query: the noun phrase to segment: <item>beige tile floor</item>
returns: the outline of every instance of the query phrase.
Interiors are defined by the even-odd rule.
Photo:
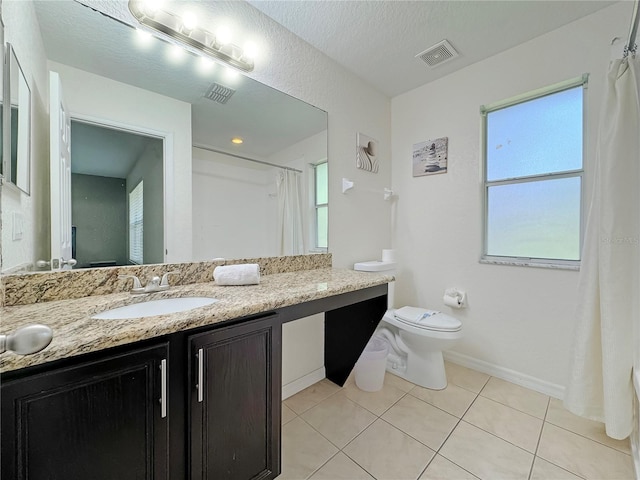
[[[601,424],[576,417],[564,409],[560,401],[500,379],[447,362],[448,387],[441,391],[425,390],[387,372],[382,391],[370,393],[359,390],[351,378],[343,388],[324,380],[285,400],[282,406],[282,474],[277,479],[346,480],[420,480],[509,479],[552,480],[568,479],[629,480],[635,478],[628,441],[617,441],[607,437]]]

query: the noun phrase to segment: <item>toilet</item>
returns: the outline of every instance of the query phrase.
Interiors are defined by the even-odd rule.
[[[415,307],[406,306],[401,308],[387,310],[374,334],[387,340],[391,346],[391,350],[387,358],[387,371],[425,388],[440,390],[446,388],[447,382],[442,351],[452,347],[462,336],[462,324],[459,320],[444,313]]]
[[[462,336],[462,324],[458,319],[438,311],[409,306],[393,309],[394,286],[392,282],[389,286],[388,301],[388,308],[373,335],[386,339],[390,345],[390,352],[387,358],[387,371],[425,388],[439,390],[446,388],[447,382],[442,351],[452,347]],[[354,270],[392,273],[395,268],[395,263],[373,261],[354,264]]]

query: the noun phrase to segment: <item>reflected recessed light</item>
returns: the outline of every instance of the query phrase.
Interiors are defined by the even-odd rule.
[[[229,81],[232,81],[239,78],[240,74],[237,70],[227,67],[224,71],[224,78]]]
[[[136,29],[136,40],[138,44],[142,46],[146,46],[150,44],[151,40],[153,37],[151,33],[147,31],[140,29]]]
[[[199,65],[200,67],[200,71],[204,72],[208,72],[209,71],[214,67],[215,63],[210,58],[206,57],[200,57]]]
[[[150,38],[152,37],[151,33],[147,31],[140,29],[136,29],[137,34],[142,38],[146,38],[144,39]]]
[[[172,61],[176,62],[180,62],[184,60],[186,56],[185,53],[186,53],[184,49],[177,45],[171,45],[169,48],[169,56]]]
[[[237,144],[241,144],[243,143],[243,139],[239,137],[235,137],[231,139],[232,143]]]

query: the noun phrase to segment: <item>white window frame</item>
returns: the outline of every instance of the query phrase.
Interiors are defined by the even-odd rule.
[[[328,247],[318,247],[318,211],[319,207],[327,207],[327,213],[328,211],[328,195],[327,198],[327,202],[320,204],[316,203],[317,199],[317,179],[316,175],[318,165],[327,164],[327,175],[328,173],[328,160],[325,159],[314,164],[310,164],[313,170],[312,181],[312,197],[311,201],[313,212],[313,216],[312,239],[311,245],[313,245],[312,251],[320,253],[324,253],[328,252]],[[327,226],[327,234],[328,232],[328,224]],[[328,244],[328,237],[327,242]]]
[[[480,107],[480,111],[482,122],[481,146],[482,156],[483,206],[483,235],[481,263],[552,268],[575,270],[579,269],[582,256],[582,249],[584,229],[584,169],[586,154],[586,143],[587,132],[586,123],[588,74],[583,74],[582,76],[539,89],[498,102]],[[582,169],[510,178],[496,181],[487,181],[487,161],[488,157],[487,142],[487,129],[488,113],[532,100],[564,91],[581,85],[583,89],[583,116],[582,120],[583,130]],[[581,186],[580,205],[580,233],[579,260],[570,260],[535,258],[488,255],[488,206],[489,196],[489,187],[553,179],[570,178],[579,177]]]
[[[129,232],[129,250],[128,255],[130,263],[139,265],[143,264],[144,254],[144,194],[143,179],[129,192],[128,196]],[[132,222],[132,197],[139,187],[143,191],[139,203],[141,219],[138,226],[142,229],[140,251],[140,256],[133,259],[134,248],[132,248],[134,239],[131,233],[133,228],[136,228]]]

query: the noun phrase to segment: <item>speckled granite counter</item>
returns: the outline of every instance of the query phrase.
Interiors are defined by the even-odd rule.
[[[230,287],[217,285],[213,282],[193,284],[173,287],[168,291],[144,295],[133,295],[122,293],[1,308],[2,333],[7,333],[27,324],[39,323],[50,326],[54,331],[53,341],[46,349],[34,355],[22,356],[8,352],[0,356],[0,373],[130,343],[180,331],[213,324],[232,319],[385,284],[393,280],[390,275],[360,272],[344,269],[323,268],[319,269],[267,275],[262,276],[260,285]],[[211,305],[173,314],[135,319],[111,320],[95,320],[90,318],[93,314],[124,305],[155,299],[187,296],[202,296],[215,298],[220,301]]]

